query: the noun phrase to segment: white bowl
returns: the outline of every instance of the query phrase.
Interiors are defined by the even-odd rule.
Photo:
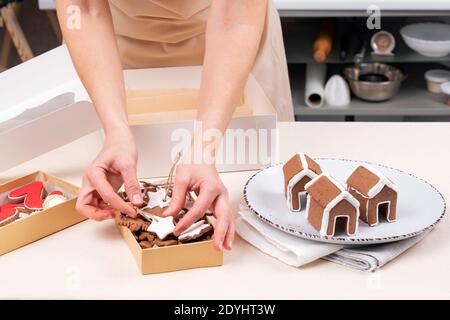
[[[444,57],[450,54],[450,24],[440,23],[416,23],[404,27],[399,31],[405,42],[410,48],[424,56],[431,57]]]

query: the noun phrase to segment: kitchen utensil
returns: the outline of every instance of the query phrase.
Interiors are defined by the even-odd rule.
[[[327,105],[331,106],[340,107],[348,105],[350,102],[350,90],[348,85],[346,81],[341,76],[337,75],[333,75],[327,82],[325,86],[325,94],[324,94]]]
[[[335,20],[331,18],[325,19],[322,23],[320,28],[319,33],[316,38],[313,45],[313,56],[314,60],[318,63],[322,63],[326,61],[332,49],[333,43]]]
[[[406,75],[398,68],[386,64],[378,63],[365,63],[345,68],[344,72],[344,76],[349,83],[351,90],[358,98],[369,101],[376,102],[389,100],[397,93],[401,86],[402,82],[406,79]]]
[[[441,86],[444,82],[450,81],[450,71],[442,69],[432,69],[434,70],[430,70],[425,73],[425,78],[427,82],[428,91],[432,92],[433,93],[442,93]]]
[[[386,31],[379,31],[372,36],[370,44],[373,51],[373,54],[382,55],[392,55],[392,51],[394,50],[396,43],[394,36],[390,33]]]
[[[288,209],[284,192],[284,178],[281,164],[270,167],[256,173],[247,183],[244,190],[244,197],[246,202],[255,215],[276,228],[299,237],[322,242],[337,243],[349,245],[356,245],[391,242],[413,237],[433,228],[443,217],[446,207],[445,201],[440,192],[433,186],[427,182],[407,172],[381,165],[370,163],[374,167],[395,183],[400,190],[397,207],[397,221],[392,223],[382,220],[377,226],[371,227],[360,220],[357,234],[351,237],[344,235],[338,235],[331,237],[324,237],[305,219],[305,211],[292,212]],[[339,182],[344,183],[350,172],[363,162],[358,161],[335,159],[316,159],[323,171],[329,173]],[[301,200],[303,204],[301,208],[305,208],[305,196],[302,195]]]
[[[413,50],[424,56],[431,57],[446,57],[450,52],[450,24],[442,23],[418,23],[404,26],[400,31],[400,32],[406,44]]]
[[[326,64],[321,64],[311,63],[306,65],[305,97],[305,101],[306,105],[312,108],[319,108],[323,105],[324,99],[324,89],[326,77]]]
[[[354,61],[355,65],[359,65],[364,62],[363,61],[366,54],[366,52],[367,42],[363,40],[357,44],[359,44],[359,46],[357,48],[359,47],[359,51],[356,52],[354,56]]]

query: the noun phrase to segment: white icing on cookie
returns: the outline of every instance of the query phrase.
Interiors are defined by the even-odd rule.
[[[193,224],[187,229],[179,235],[178,239],[180,240],[184,240],[184,239],[199,235],[202,231],[210,226],[210,224],[209,223],[205,223],[205,220],[201,220]]]
[[[44,210],[59,205],[63,203],[68,199],[62,195],[57,194],[53,194],[46,197],[45,201],[44,199],[43,208]]]
[[[25,218],[29,216],[29,214],[24,212],[19,212],[19,216],[18,214],[19,219]]]
[[[166,197],[166,191],[164,188],[160,188],[162,189],[159,189],[155,192],[150,191],[147,193],[149,197],[149,201],[147,205],[144,209],[152,209],[158,206],[162,208],[166,207],[169,205],[170,201],[171,200],[169,196]]]
[[[173,232],[175,228],[175,227],[172,216],[167,217],[155,217],[148,228],[147,231],[155,233],[158,237],[159,239],[164,240],[169,234],[173,233]]]

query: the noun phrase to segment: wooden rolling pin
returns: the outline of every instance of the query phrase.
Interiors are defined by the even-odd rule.
[[[333,45],[333,40],[335,23],[335,19],[330,18],[324,20],[321,25],[319,32],[314,42],[313,47],[313,56],[314,60],[318,63],[322,63],[326,61],[328,57],[331,52]]]

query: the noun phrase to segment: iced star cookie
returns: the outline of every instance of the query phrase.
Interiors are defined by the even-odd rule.
[[[193,224],[179,235],[178,240],[181,242],[188,242],[199,238],[212,230],[212,225],[208,223],[204,220],[200,220]]]

